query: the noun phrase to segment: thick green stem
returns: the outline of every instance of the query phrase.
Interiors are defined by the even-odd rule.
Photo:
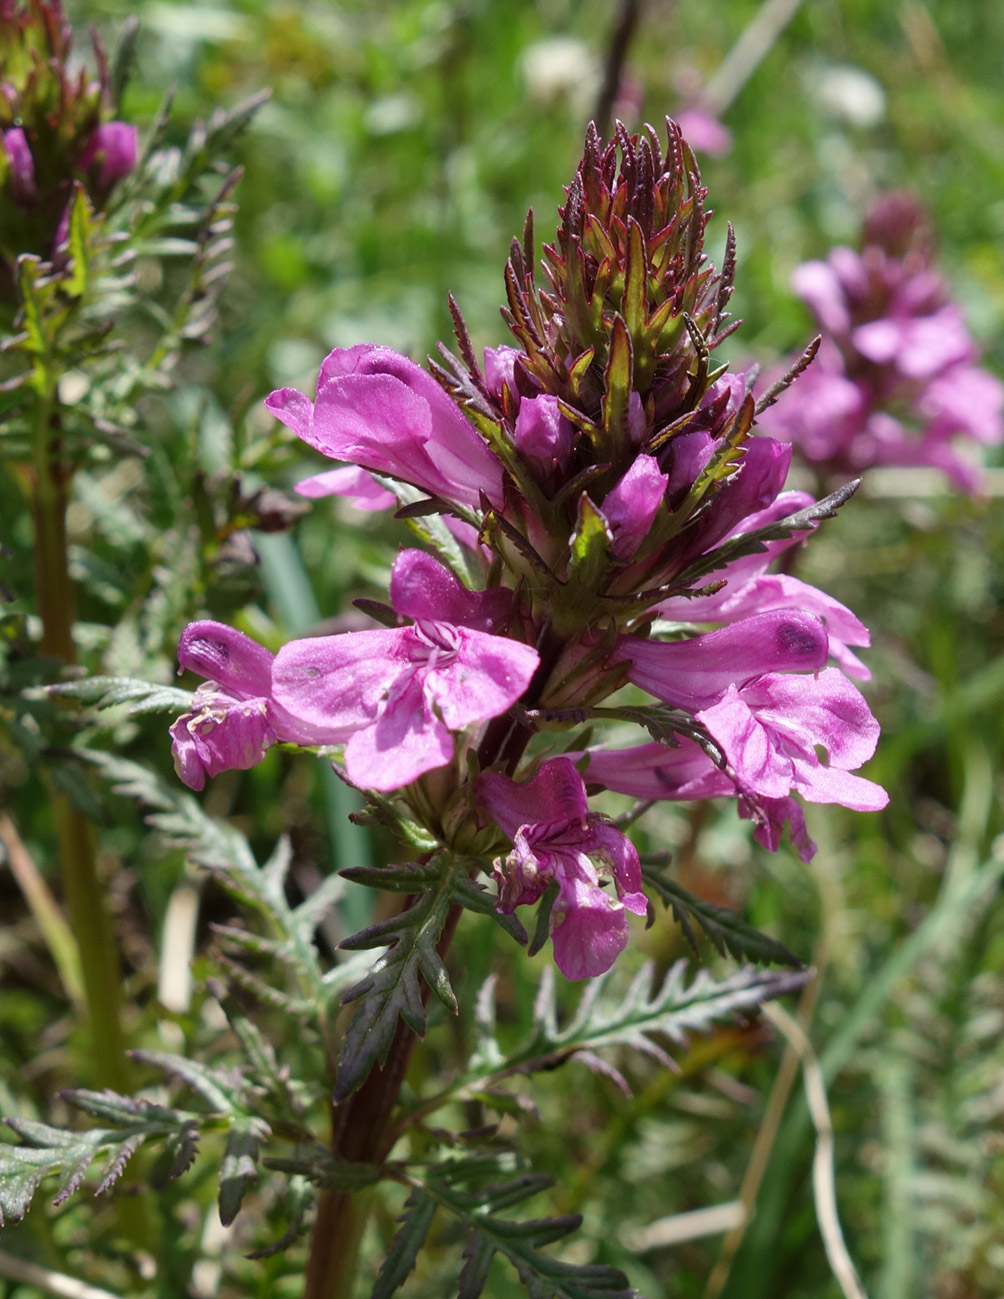
[[[378,1162],[387,1156],[389,1123],[403,1084],[417,1035],[400,1020],[384,1067],[375,1067],[356,1093],[333,1111],[332,1150],[337,1159],[353,1162]],[[361,1242],[368,1218],[371,1193],[324,1191],[319,1194],[303,1299],[351,1299],[355,1288]],[[446,954],[462,909],[453,905],[437,947],[441,957]],[[428,999],[428,989],[424,989],[424,999]]]
[[[121,1025],[120,969],[114,931],[97,866],[96,841],[93,827],[61,791],[48,780],[63,886],[70,927],[78,944],[85,999],[91,1028],[93,1077],[96,1084],[126,1091],[130,1072]],[[34,561],[37,609],[42,623],[41,653],[71,665],[76,657],[72,634],[75,614],[74,592],[68,565],[66,526],[69,468],[61,458],[54,400],[54,385],[50,379],[40,396],[36,415],[32,509],[35,525]]]
[[[50,781],[50,792],[68,919],[77,940],[91,1035],[92,1067],[94,1079],[98,1085],[122,1092],[130,1091],[132,1071],[121,1024],[121,977],[116,938],[97,868],[96,838],[93,826],[62,792],[53,789]]]

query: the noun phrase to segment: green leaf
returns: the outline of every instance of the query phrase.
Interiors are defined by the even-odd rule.
[[[493,1255],[500,1252],[513,1266],[530,1299],[639,1299],[638,1292],[629,1288],[627,1279],[619,1269],[604,1265],[566,1263],[540,1251],[578,1228],[582,1220],[579,1214],[520,1221],[499,1217],[500,1213],[536,1195],[551,1184],[551,1179],[530,1173],[482,1185],[486,1179],[499,1172],[499,1162],[476,1157],[470,1160],[449,1160],[420,1174],[422,1190],[463,1225],[468,1237],[462,1256],[466,1259],[459,1283],[459,1299],[475,1299],[483,1293]]]
[[[621,314],[613,317],[607,363],[604,375],[604,392],[601,403],[603,435],[603,446],[596,449],[601,459],[614,459],[618,448],[625,444],[633,376],[633,351],[630,333]]]
[[[585,492],[579,497],[577,520],[570,541],[571,553],[568,570],[568,584],[571,598],[575,598],[575,590],[593,594],[600,589],[611,564],[610,550],[613,539],[605,518]]]
[[[781,520],[750,532],[738,534],[708,554],[699,558],[681,574],[674,585],[689,585],[735,560],[750,555],[764,552],[769,541],[789,538],[798,532],[809,531],[821,520],[833,517],[858,489],[860,479],[846,484],[821,500]]]
[[[269,1126],[262,1118],[247,1116],[232,1122],[219,1173],[219,1188],[218,1205],[220,1221],[224,1227],[229,1226],[236,1217],[249,1187],[258,1180],[258,1163],[261,1145],[272,1134]]]
[[[181,1174],[191,1160],[179,1158],[179,1147],[194,1148],[194,1129],[201,1117],[111,1092],[64,1092],[65,1098],[90,1113],[106,1114],[121,1125],[117,1128],[100,1127],[82,1131],[68,1131],[30,1120],[10,1119],[4,1120],[28,1145],[0,1144],[0,1227],[22,1219],[43,1179],[59,1174],[55,1203],[62,1202],[80,1187],[92,1163],[106,1153],[108,1157],[95,1193],[104,1193],[119,1179],[131,1155],[146,1141],[164,1141],[172,1150],[172,1163],[166,1170],[166,1179]]]
[[[263,1166],[273,1170],[304,1178],[314,1185],[327,1189],[341,1191],[361,1190],[385,1178],[387,1174],[381,1167],[373,1164],[337,1159],[328,1148],[316,1142],[299,1148],[298,1153],[290,1157],[269,1157],[262,1160]]]
[[[811,971],[761,971],[748,966],[719,981],[702,968],[688,987],[685,981],[686,961],[679,962],[669,970],[661,986],[653,991],[654,966],[643,965],[619,1002],[605,996],[610,974],[586,982],[573,1019],[564,1027],[559,1026],[553,966],[544,967],[535,1004],[533,1029],[524,1041],[506,1051],[495,1035],[493,985],[489,982],[478,995],[476,1019],[479,1038],[464,1074],[421,1107],[424,1116],[451,1101],[479,1094],[489,1106],[496,1103],[492,1089],[505,1079],[553,1068],[582,1054],[585,1058],[604,1047],[627,1047],[642,1052],[669,1067],[671,1060],[658,1040],[666,1038],[684,1047],[691,1033],[709,1030],[716,1023],[733,1021],[737,1015],[752,1014],[766,1001],[797,991],[811,976]]]
[[[629,215],[627,219],[628,242],[627,249],[624,291],[620,308],[629,334],[636,344],[640,342],[646,321],[646,309],[645,292],[648,262],[644,233],[636,218]]]
[[[400,1018],[417,1036],[425,1035],[426,1011],[420,977],[455,1014],[458,1005],[436,947],[452,903],[454,876],[463,866],[440,859],[439,878],[428,883],[424,892],[402,913],[362,931],[339,945],[344,949],[357,950],[386,945],[390,950],[378,959],[366,977],[344,994],[343,1001],[360,1001],[346,1030],[340,1054],[334,1095],[337,1102],[343,1100],[361,1084],[375,1062],[385,1062]]]
[[[49,694],[77,699],[94,705],[99,711],[123,704],[130,704],[129,715],[158,712],[183,713],[191,709],[193,696],[191,692],[174,687],[127,677],[94,676],[75,681],[61,683],[47,688]]]
[[[437,1206],[434,1198],[416,1188],[411,1193],[405,1203],[406,1211],[399,1220],[401,1225],[382,1264],[370,1299],[389,1299],[404,1283],[411,1271],[428,1234]]]
[[[455,879],[451,897],[458,905],[477,914],[488,915],[512,938],[522,946],[527,944],[527,934],[521,923],[514,914],[508,915],[498,911],[494,894],[490,893],[477,881],[461,876]]]
[[[804,962],[781,943],[756,929],[734,911],[713,904],[689,892],[657,870],[643,865],[643,877],[660,895],[673,912],[695,954],[700,955],[693,924],[698,924],[719,953],[755,963],[777,963],[804,970]]]
[[[18,258],[17,268],[19,292],[23,306],[23,321],[24,329],[23,346],[25,350],[39,357],[44,356],[49,348],[43,331],[42,320],[42,304],[36,281],[40,274],[41,261],[37,256],[25,254]],[[37,388],[37,380],[33,380]]]
[[[234,1115],[247,1097],[247,1087],[240,1073],[231,1070],[217,1069],[183,1056],[151,1049],[139,1049],[129,1052],[133,1059],[167,1073],[190,1086],[218,1115]]]
[[[90,243],[89,239],[92,214],[84,186],[77,183],[70,207],[68,242],[70,257],[70,272],[64,284],[69,297],[83,298],[87,291],[90,277]]]
[[[337,888],[327,885],[320,906],[291,907],[285,894],[285,876],[291,860],[285,840],[281,840],[267,865],[260,867],[245,836],[235,828],[210,818],[191,794],[171,785],[139,764],[99,750],[75,750],[114,782],[115,790],[156,810],[147,821],[173,842],[182,845],[193,863],[209,871],[226,889],[258,915],[271,932],[266,939],[231,927],[225,931],[228,942],[241,943],[274,957],[297,982],[297,995],[292,998],[278,990],[288,1008],[303,1019],[314,1021],[337,996],[352,975],[351,971],[322,972],[313,932]]]

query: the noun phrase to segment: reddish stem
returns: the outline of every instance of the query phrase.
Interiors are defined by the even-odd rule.
[[[400,1020],[384,1066],[375,1066],[358,1090],[347,1101],[333,1107],[331,1150],[337,1159],[349,1162],[377,1163],[386,1157],[392,1139],[388,1142],[389,1121],[398,1100],[417,1035]],[[303,1299],[349,1299],[353,1291],[361,1241],[369,1209],[359,1192],[326,1190],[319,1193]],[[452,905],[437,947],[440,957],[444,957],[455,931],[462,908]],[[423,987],[423,1003],[427,1003],[431,990]]]

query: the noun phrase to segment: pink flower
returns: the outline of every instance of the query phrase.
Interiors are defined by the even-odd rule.
[[[400,479],[446,501],[477,508],[483,493],[497,506],[502,502],[502,469],[500,463],[471,424],[433,378],[419,366],[389,348],[368,344],[332,351],[321,366],[314,403],[296,389],[277,389],[266,400],[266,407],[304,441],[331,458],[346,461],[361,468]],[[359,483],[348,489],[355,495]]]
[[[521,398],[514,431],[514,442],[519,453],[534,469],[542,482],[551,482],[566,469],[575,441],[575,429],[560,411],[557,398],[549,395]]]
[[[171,726],[172,752],[178,777],[190,788],[201,791],[207,779],[231,769],[247,769],[259,763],[276,739],[295,740],[298,736],[285,725],[286,719],[278,715],[271,701],[272,654],[250,638],[223,624],[207,620],[190,623],[182,634],[177,653],[181,670],[192,670],[207,679],[207,684],[199,687],[193,697],[194,707]]]
[[[613,539],[612,552],[618,559],[630,559],[648,533],[660,506],[665,500],[669,479],[660,469],[655,457],[640,453],[625,474],[604,499],[601,510],[609,525]]]
[[[2,132],[2,141],[11,172],[11,191],[14,201],[22,211],[30,210],[37,197],[37,189],[34,163],[26,134],[22,128],[16,127]]]
[[[359,510],[373,512],[396,507],[397,499],[393,493],[383,487],[365,470],[352,466],[345,466],[312,476],[297,483],[294,489],[298,494],[311,499],[335,495],[344,496]]]
[[[138,128],[120,121],[109,121],[99,126],[94,132],[77,161],[77,165],[82,172],[88,172],[97,164],[99,168],[96,184],[100,190],[106,192],[135,168],[138,150]]]
[[[813,802],[835,802],[860,810],[878,810],[888,799],[878,785],[848,773],[873,755],[879,728],[859,691],[836,669],[822,670],[829,654],[826,632],[820,619],[797,610],[776,610],[758,614],[711,633],[684,641],[662,643],[622,637],[613,660],[630,663],[629,679],[669,705],[689,711],[721,748],[739,791],[756,798],[781,799],[796,791]],[[830,765],[820,763],[816,746],[826,749]]]
[[[391,603],[398,614],[416,621],[441,621],[488,633],[500,633],[506,624],[512,604],[513,593],[509,588],[498,587],[476,591],[465,587],[452,572],[428,553],[408,548],[400,553],[393,566],[390,585]]]
[[[803,861],[810,861],[817,848],[808,836],[803,811],[793,798],[754,797],[739,790],[731,777],[717,766],[699,746],[689,739],[683,738],[673,747],[656,742],[618,750],[588,749],[587,781],[600,783],[607,789],[642,799],[660,799],[686,801],[738,796],[739,815],[754,822],[754,839],[770,851],[777,851],[785,824],[789,824],[792,841]]]
[[[512,640],[440,622],[424,622],[411,628],[368,631],[294,641],[279,650],[273,670],[273,696],[314,744],[346,744],[345,763],[349,778],[358,785],[383,792],[403,788],[425,772],[447,765],[454,756],[453,733],[502,714],[523,694],[540,659],[535,649]]]
[[[587,749],[588,766],[584,775],[588,783],[599,783],[609,790],[642,799],[664,799],[685,801],[735,795],[735,782],[693,741],[682,737],[675,747],[656,742],[620,749]]]
[[[863,251],[834,247],[825,261],[808,261],[795,270],[791,285],[812,311],[825,336],[815,362],[777,405],[763,412],[762,425],[768,432],[796,443],[806,459],[832,474],[856,473],[873,465],[926,465],[940,470],[963,491],[979,490],[980,470],[956,445],[964,439],[991,445],[1004,441],[1004,385],[974,364],[977,350],[958,306],[949,300],[945,283],[933,268],[929,222],[913,196],[893,193],[880,199],[865,222]]]
[[[508,858],[496,860],[494,874],[499,888],[498,909],[505,914],[540,900],[552,880],[559,886],[550,920],[555,962],[568,979],[581,979],[598,975],[609,969],[628,941],[626,910],[641,915],[647,911],[637,851],[627,838],[604,818],[589,812],[584,783],[568,757],[546,761],[529,780],[518,784],[502,774],[487,772],[480,777],[476,796],[514,845]],[[601,887],[601,873],[614,881],[615,897]]]
[[[814,614],[824,623],[828,636],[830,654],[848,674],[864,680],[870,679],[870,671],[852,651],[849,646],[869,646],[869,631],[850,610],[822,591],[790,575],[767,573],[767,568],[776,557],[808,534],[803,533],[792,538],[765,543],[765,553],[745,556],[708,575],[706,581],[709,586],[724,580],[725,586],[710,595],[687,598],[682,596],[663,601],[657,608],[661,617],[680,623],[734,622],[768,610],[797,609]],[[783,492],[770,506],[751,515],[729,534],[729,538],[740,536],[785,518],[812,503],[812,497],[803,492]]]
[[[273,700],[295,723],[308,744],[346,744],[345,761],[349,778],[358,785],[380,791],[400,789],[428,771],[447,765],[454,755],[453,733],[503,714],[524,693],[540,660],[534,648],[484,630],[504,622],[512,596],[508,591],[471,592],[433,558],[412,549],[399,556],[392,575],[391,596],[397,612],[416,619],[415,625],[398,629],[366,631],[294,641],[279,650],[272,672]]]

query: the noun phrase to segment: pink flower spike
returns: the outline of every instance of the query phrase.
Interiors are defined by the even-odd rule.
[[[507,858],[496,860],[494,873],[499,889],[498,909],[504,913],[540,900],[552,879],[559,887],[551,914],[551,933],[557,967],[571,980],[590,977],[606,972],[628,941],[626,911],[644,915],[648,905],[641,887],[640,863],[634,846],[616,827],[596,814],[589,813],[583,781],[567,756],[546,761],[528,781],[518,784],[498,773],[485,773],[478,782],[477,798],[515,845]],[[597,863],[614,883],[616,897],[603,890]]]
[[[356,785],[386,792],[408,785],[425,772],[446,765],[453,757],[452,733],[502,714],[523,694],[540,660],[535,649],[506,638],[441,622],[393,630],[367,631],[291,642],[277,654],[273,672],[273,698],[313,744],[346,744],[345,761],[349,777]]]
[[[266,400],[266,407],[298,436],[329,457],[395,477],[443,499],[476,508],[483,492],[495,505],[502,503],[502,468],[495,455],[433,378],[418,365],[388,348],[369,344],[332,351],[321,366],[315,403],[295,389],[276,390]]]

